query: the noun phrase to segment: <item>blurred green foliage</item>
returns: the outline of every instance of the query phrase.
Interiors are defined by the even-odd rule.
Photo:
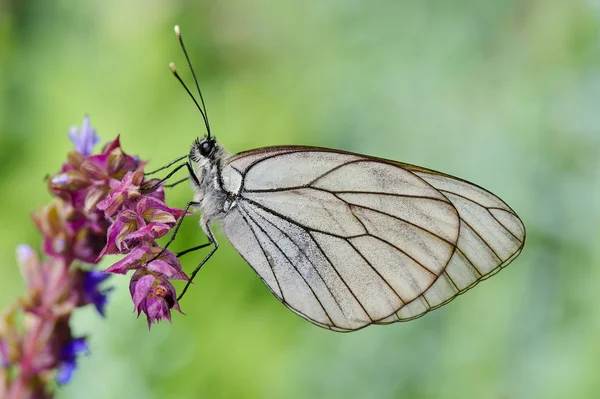
[[[181,306],[187,315],[174,315],[173,326],[161,323],[148,333],[145,320],[135,320],[125,278],[117,277],[105,320],[90,309],[76,315],[74,331],[90,336],[92,355],[81,359],[75,379],[59,393],[60,398],[546,398],[596,398],[600,390],[599,244],[600,120],[600,5],[595,0],[413,1],[363,2],[348,0],[194,2],[190,1],[0,1],[0,260],[0,306],[13,302],[24,289],[13,255],[18,242],[40,243],[28,213],[50,200],[42,177],[57,170],[71,146],[65,133],[87,113],[105,142],[120,132],[124,149],[159,166],[187,152],[192,140],[203,133],[201,118],[166,66],[174,60],[187,81],[191,82],[171,27],[179,23],[202,84],[214,133],[231,152],[268,145],[303,144],[326,146],[409,162],[457,175],[486,187],[506,200],[522,217],[529,231],[524,253],[504,271],[448,305],[416,321],[366,329],[350,334],[336,334],[313,326],[280,305],[221,235],[222,248],[200,274]],[[184,249],[204,241],[199,227],[191,220],[185,223],[174,249]],[[168,194],[169,204],[182,207],[191,195],[190,187],[177,187]],[[184,257],[184,266],[189,272],[203,254]]]

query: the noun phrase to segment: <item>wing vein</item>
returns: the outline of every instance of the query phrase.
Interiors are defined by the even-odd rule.
[[[323,249],[316,239],[315,240],[310,231],[306,231],[311,237],[319,250],[323,255],[341,280],[357,302],[361,307],[371,322],[374,322],[370,315],[366,310],[364,306],[338,271],[333,263],[327,254]],[[326,234],[325,232],[321,234]],[[343,237],[338,237],[343,239]]]
[[[502,208],[498,207],[487,207],[472,199],[457,193],[451,191],[440,189],[438,191],[457,196],[477,205],[485,209],[491,216],[519,242],[523,242],[523,240],[517,237],[500,222],[493,214],[494,213],[489,212],[490,209],[494,209],[503,211],[509,213],[514,216],[520,221],[521,221],[519,217],[507,206],[507,209]]]
[[[331,287],[329,287],[326,281],[323,277],[319,271],[315,266],[314,262],[311,259],[301,247],[293,240],[291,236],[287,234],[284,230],[280,228],[269,220],[258,214],[259,217],[280,232],[287,238],[288,238],[293,245],[300,251],[312,266],[315,271],[325,286],[331,294],[334,301],[338,307],[343,313],[342,308],[338,300],[332,291]],[[312,241],[316,244],[315,239],[307,233],[310,237]],[[340,327],[334,324],[333,325],[339,328]],[[335,269],[333,265],[330,266]],[[244,211],[248,212],[245,208]]]
[[[458,293],[459,292],[461,291],[458,287],[454,281],[447,272],[445,269],[443,273],[442,273],[452,284]]]
[[[455,244],[446,239],[430,231],[423,227],[404,219],[386,212],[382,211],[363,205],[356,204],[354,203],[348,202],[338,197],[341,200],[347,203],[350,207],[354,207],[366,209],[370,211],[384,215],[397,220],[415,227],[419,229],[436,237],[452,246]]]
[[[380,273],[363,254],[354,246],[350,240],[346,240],[349,244],[360,256],[371,268],[385,283],[398,298],[403,305],[405,303],[404,302],[398,293],[392,286]]]
[[[409,254],[404,251],[388,241],[378,236],[372,235],[370,234],[369,236],[381,241],[382,242],[392,247],[402,253],[426,270],[426,272],[437,278],[439,276]]]
[[[478,268],[461,249],[457,247],[457,249],[460,253],[470,264],[477,273],[478,275],[478,280],[484,276],[480,270]]]
[[[269,261],[266,252],[254,230],[251,223],[249,223],[249,222],[245,215],[241,212],[240,213],[240,214],[244,220],[248,225],[260,248],[263,255],[267,261],[267,263],[268,263],[280,293],[281,293],[281,301],[286,302],[284,294],[282,289],[276,276],[275,271],[272,264]]]
[[[328,232],[316,229],[312,229],[288,217],[265,206],[258,202],[246,197],[243,197],[243,200],[248,202],[273,215],[299,227],[308,233],[312,231],[312,232],[316,232],[334,237],[343,239],[348,238],[359,237],[365,234],[359,234],[354,236],[348,237],[343,236]]]
[[[515,236],[515,234],[506,227],[492,212],[489,212],[489,209],[494,209],[501,210],[506,212],[506,211],[507,210],[502,210],[501,208],[497,208],[493,207],[495,208],[486,208],[491,216],[513,237],[518,241],[516,242],[522,242],[520,241],[522,240]],[[511,212],[507,212],[508,213],[510,213]]]
[[[322,303],[312,287],[301,272],[298,269],[295,264],[291,261],[287,255],[277,243],[273,239],[260,225],[250,214],[247,210],[242,208],[246,214],[254,223],[265,235],[281,253],[286,259],[302,279],[310,290],[312,294],[315,298],[323,310],[329,321],[332,325],[337,327],[333,322],[329,314]],[[321,276],[317,270],[317,273],[323,282],[324,282]],[[277,281],[277,277],[275,274],[275,278]]]
[[[495,256],[502,264],[503,260],[496,252],[486,240],[482,237],[480,233],[476,230],[465,220],[461,218],[461,222],[465,223],[465,225],[469,227],[482,241],[491,251]]]
[[[318,187],[311,187],[309,188],[313,189],[323,191],[334,194],[373,194],[385,196],[391,196],[403,198],[413,198],[431,200],[442,202],[447,204],[452,205],[447,199],[438,198],[426,196],[416,195],[403,194],[382,192],[378,191],[350,191],[346,190],[336,191],[331,191]]]

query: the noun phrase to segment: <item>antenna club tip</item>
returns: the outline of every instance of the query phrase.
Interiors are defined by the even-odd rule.
[[[174,28],[175,33],[177,37],[180,37],[181,36],[181,32],[179,26],[180,25],[175,25]]]
[[[175,73],[177,72],[175,64],[172,61],[170,64],[169,62],[169,67],[172,72]]]

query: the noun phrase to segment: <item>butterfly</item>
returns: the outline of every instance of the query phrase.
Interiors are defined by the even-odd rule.
[[[201,211],[200,224],[209,241],[212,249],[191,275],[191,280],[219,247],[212,230],[213,223],[220,223],[228,240],[274,295],[292,311],[318,326],[340,332],[357,330],[372,324],[384,324],[415,319],[445,304],[510,263],[522,250],[526,235],[523,222],[505,202],[485,189],[459,178],[424,168],[390,160],[326,148],[299,146],[266,147],[229,155],[211,133],[203,98],[177,25],[175,30],[198,89],[202,108],[181,79],[172,63],[171,70],[192,98],[204,118],[207,135],[193,142],[189,154],[175,161],[184,159],[195,194],[185,209],[195,208]]]

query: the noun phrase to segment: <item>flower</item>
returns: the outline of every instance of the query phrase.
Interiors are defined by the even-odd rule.
[[[43,244],[44,252],[50,256],[72,260],[77,259],[87,263],[95,263],[98,256],[106,241],[105,233],[108,228],[109,223],[98,215],[87,214],[81,209],[76,209],[71,204],[56,200],[50,204],[42,208],[32,216],[44,239]]]
[[[144,176],[143,171],[139,170],[133,172],[130,171],[126,173],[121,181],[111,181],[111,189],[105,199],[97,203],[97,209],[104,211],[105,217],[111,217],[124,205],[125,201],[133,201],[141,196],[140,187],[143,181]]]
[[[69,133],[69,137],[75,146],[75,150],[85,156],[89,156],[92,151],[94,146],[98,143],[100,139],[96,134],[96,130],[91,127],[90,123],[89,116],[86,115],[82,124],[81,131],[75,126],[71,127]]]
[[[75,372],[77,355],[89,351],[84,337],[73,337],[69,323],[73,310],[91,304],[104,316],[108,293],[113,289],[101,286],[110,275],[93,269],[101,252],[107,243],[107,233],[112,222],[98,206],[114,188],[130,185],[121,181],[125,176],[139,186],[145,184],[142,169],[144,164],[136,157],[128,155],[121,149],[119,137],[105,146],[101,153],[92,156],[93,147],[99,140],[86,115],[80,131],[73,127],[69,134],[76,150],[71,152],[57,174],[48,178],[48,187],[55,200],[31,215],[43,238],[42,245],[43,256],[26,244],[17,246],[17,260],[25,280],[26,294],[0,314],[0,397],[52,398],[52,386],[48,384],[54,374],[59,384],[67,383]],[[138,202],[129,191],[122,205]],[[171,261],[173,257],[166,253],[155,262]],[[154,194],[159,200],[164,193],[157,189]],[[170,275],[180,277],[177,267]]]
[[[76,360],[78,355],[82,353],[89,353],[89,348],[84,338],[75,338],[62,347],[61,356],[61,360],[59,364],[56,379],[57,383],[62,385],[68,383],[72,377],[74,371],[76,367]]]
[[[108,292],[112,291],[112,287],[101,289],[100,286],[110,275],[100,271],[93,270],[84,272],[83,279],[83,292],[84,302],[94,304],[100,315],[105,316],[104,308],[108,301],[107,296]]]
[[[17,260],[25,281],[26,293],[0,314],[0,397],[51,398],[55,388],[50,382],[54,376],[59,385],[71,380],[80,354],[89,352],[85,337],[73,337],[70,325],[71,316],[76,309],[92,304],[103,317],[111,288],[102,286],[112,273],[124,274],[133,269],[130,288],[135,310],[146,314],[149,328],[153,323],[163,319],[171,320],[171,308],[181,312],[171,280],[188,280],[175,254],[157,245],[155,240],[166,235],[183,215],[184,210],[168,207],[164,201],[165,195],[159,179],[146,179],[143,170],[145,163],[123,151],[118,136],[104,147],[99,154],[91,154],[99,139],[86,116],[80,129],[72,128],[69,134],[75,146],[58,172],[47,179],[48,188],[55,200],[33,213],[32,218],[42,236],[42,254],[25,244],[17,246]],[[95,266],[103,256],[112,253],[126,254],[124,258],[103,271],[95,270]]]
[[[125,172],[120,182],[111,183],[111,189],[104,199],[97,204],[97,208],[104,211],[104,216],[113,222],[108,229],[106,244],[100,253],[98,258],[111,254],[126,254],[127,256],[106,269],[106,273],[125,274],[130,270],[134,271],[130,284],[130,291],[138,317],[142,311],[146,314],[149,326],[162,319],[171,320],[170,309],[175,309],[181,312],[174,289],[169,280],[176,279],[188,281],[188,277],[183,273],[180,262],[174,254],[158,245],[155,240],[164,236],[176,226],[177,222],[184,214],[184,210],[167,206],[164,201],[164,192],[157,179],[145,180],[142,170]]]
[[[164,275],[171,279],[183,280],[187,281],[187,276],[183,273],[181,265],[177,257],[173,253],[158,246],[138,246],[132,250],[132,252],[105,270],[109,273],[124,274],[131,270],[136,270],[145,266],[149,271],[159,273]]]
[[[133,274],[130,284],[130,292],[134,303],[134,307],[139,316],[142,311],[147,315],[148,328],[150,329],[152,324],[163,319],[171,320],[171,316],[170,309],[172,308],[182,313],[177,300],[175,289],[165,276],[159,273],[154,273],[150,272],[145,268],[140,268]]]
[[[125,254],[131,251],[134,246],[150,243],[159,238],[167,234],[169,230],[173,228],[178,220],[183,214],[183,210],[169,207],[163,202],[151,197],[143,197],[137,203],[133,204],[128,208],[121,210],[108,230],[107,243],[105,247],[101,252],[99,256],[118,253]]]

